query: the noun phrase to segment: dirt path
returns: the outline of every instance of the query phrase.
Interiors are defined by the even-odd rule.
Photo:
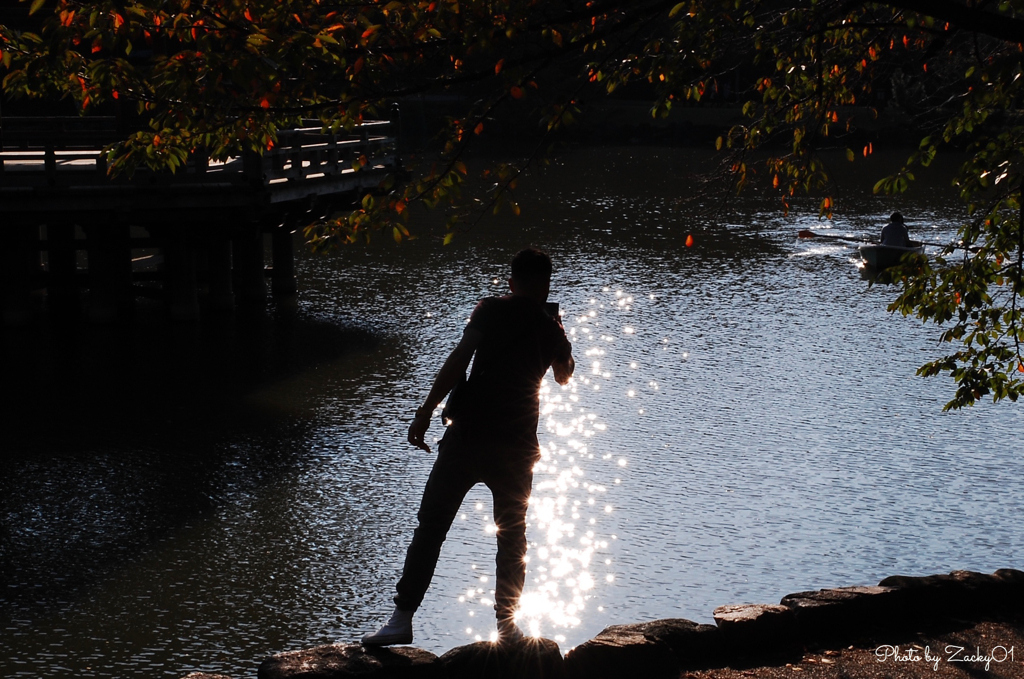
[[[839,649],[823,649],[805,652],[801,661],[743,669],[728,668],[711,670],[684,672],[680,679],[844,679],[1024,679],[1024,623],[980,622],[956,631],[933,634],[923,633],[898,639],[874,639]]]

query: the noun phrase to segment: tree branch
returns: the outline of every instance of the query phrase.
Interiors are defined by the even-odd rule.
[[[948,0],[890,0],[878,3],[895,8],[908,10],[954,24],[962,29],[987,35],[1011,43],[1024,43],[1024,20],[1010,16],[981,10]]]

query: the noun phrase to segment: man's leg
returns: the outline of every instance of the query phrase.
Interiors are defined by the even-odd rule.
[[[454,444],[450,429],[439,446],[438,454],[427,482],[418,514],[418,525],[407,553],[402,577],[396,587],[397,593],[395,597],[396,608],[390,619],[380,630],[362,637],[362,643],[367,646],[383,646],[413,643],[412,615],[420,604],[432,578],[441,546],[464,497],[476,481],[474,468],[468,462],[466,451]]]
[[[495,524],[497,528],[497,541],[495,607],[500,635],[511,630],[513,618],[525,583],[527,542],[526,537],[526,519],[532,484],[534,463],[532,459],[503,466],[487,476],[486,482],[493,494]]]
[[[439,447],[438,455],[427,482],[417,517],[418,525],[407,553],[402,576],[396,587],[395,603],[398,609],[414,611],[418,608],[431,581],[442,545],[465,496],[475,483],[479,481],[469,452],[464,445],[448,432]]]

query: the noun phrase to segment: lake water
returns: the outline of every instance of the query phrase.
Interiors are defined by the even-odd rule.
[[[479,297],[504,292],[507,261],[524,244],[547,248],[556,263],[551,299],[560,302],[577,361],[576,378],[563,389],[547,378],[540,436],[546,454],[534,478],[524,627],[558,641],[564,651],[612,625],[678,616],[705,623],[719,604],[776,602],[788,592],[877,582],[888,575],[1023,567],[1024,405],[984,403],[964,412],[941,413],[954,383],[914,377],[915,367],[941,353],[936,329],[886,312],[894,289],[868,285],[848,244],[796,238],[798,230],[872,236],[895,208],[914,220],[914,236],[937,243],[951,237],[961,213],[939,184],[907,199],[877,198],[850,179],[840,220],[820,223],[811,200],[784,217],[776,202],[753,195],[723,201],[717,212],[682,200],[691,187],[692,151],[644,148],[579,150],[523,185],[523,216],[486,221],[445,248],[429,237],[395,247],[390,240],[324,257],[302,254],[298,303],[189,327],[168,327],[145,316],[129,328],[41,328],[3,332],[5,449],[0,467],[0,677],[180,677],[195,669],[249,678],[269,654],[340,640],[353,642],[385,620],[432,457],[404,443],[407,425]],[[445,546],[433,585],[416,619],[416,645],[437,653],[492,635],[493,540],[487,491],[479,486],[468,498]]]

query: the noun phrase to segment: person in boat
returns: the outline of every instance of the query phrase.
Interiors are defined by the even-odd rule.
[[[511,262],[510,296],[484,298],[472,313],[461,340],[441,368],[422,407],[417,410],[408,432],[408,442],[430,453],[424,439],[434,409],[452,391],[443,414],[447,425],[417,513],[418,521],[396,589],[394,614],[382,628],[361,638],[364,646],[382,646],[413,643],[412,618],[430,584],[444,539],[468,491],[477,483],[485,483],[492,492],[497,539],[495,606],[499,643],[515,642],[524,636],[513,620],[525,581],[526,519],[534,468],[541,454],[537,436],[540,385],[550,366],[559,385],[567,384],[575,369],[570,344],[557,314],[546,307],[552,267],[549,255],[531,247],[518,253]],[[474,362],[468,380],[462,382],[472,357]]]
[[[910,247],[911,243],[908,229],[900,212],[895,212],[890,216],[888,224],[881,230],[881,245],[901,247]]]

